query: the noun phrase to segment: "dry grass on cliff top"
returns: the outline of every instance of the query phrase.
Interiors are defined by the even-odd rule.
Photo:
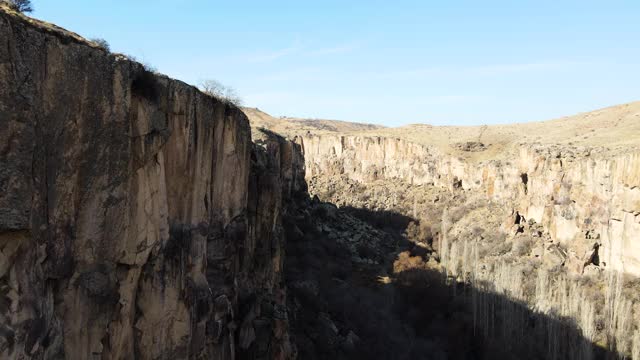
[[[13,9],[7,3],[0,1],[0,13],[4,13],[28,24],[32,26],[36,29],[57,36],[80,43],[93,47],[98,47],[98,45],[73,32],[48,22],[28,16]]]
[[[335,120],[311,119],[306,119],[286,117],[278,118],[272,116],[256,108],[243,108],[243,110],[250,120],[252,127],[262,127],[289,137],[304,134],[308,131],[314,134],[331,133],[346,133],[381,129],[385,127],[379,125],[358,123]]]
[[[499,159],[515,150],[519,144],[557,145],[561,147],[586,148],[601,147],[607,154],[636,150],[640,147],[640,102],[633,102],[547,121],[484,126],[433,126],[425,124],[417,124],[394,128],[387,128],[370,125],[333,121],[305,120],[288,118],[278,119],[256,109],[244,109],[253,126],[263,126],[286,136],[301,135],[309,132],[313,134],[332,133],[342,133],[346,135],[377,136],[399,138],[425,145],[434,146],[444,153],[455,155],[471,160]],[[482,151],[465,151],[455,146],[469,142],[479,142],[485,145],[486,149]]]

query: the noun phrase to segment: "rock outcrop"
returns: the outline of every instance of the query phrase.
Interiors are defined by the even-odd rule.
[[[582,272],[581,266],[596,242],[600,249],[604,267],[640,276],[640,151],[632,150],[614,155],[603,153],[603,149],[541,146],[522,144],[509,160],[489,160],[481,162],[469,162],[462,158],[446,154],[434,147],[414,143],[403,139],[377,136],[340,135],[325,134],[300,136],[307,168],[307,175],[310,179],[319,175],[338,177],[342,175],[362,183],[367,183],[383,179],[418,185],[431,185],[452,190],[459,189],[482,194],[488,200],[503,203],[528,220],[532,219],[548,228],[553,239],[572,249],[575,255],[575,271]],[[591,238],[584,238],[587,232]]]
[[[473,338],[480,338],[489,346],[476,351],[486,355],[503,348],[505,357],[586,359],[613,356],[640,358],[640,318],[637,278],[640,273],[640,151],[637,145],[640,140],[639,103],[611,108],[580,116],[566,124],[562,121],[505,127],[477,127],[477,135],[467,128],[415,127],[353,132],[296,130],[290,127],[284,130],[302,147],[311,193],[375,224],[384,231],[400,234],[413,245],[396,249],[392,274],[380,257],[353,258],[350,265],[357,270],[364,264],[377,265],[384,283],[397,290],[408,284],[409,292],[426,298],[438,294],[430,274],[438,272],[455,300],[464,302],[471,324],[462,316],[455,316],[460,333],[473,327]],[[578,126],[588,125],[611,136],[623,133],[629,138],[611,137],[610,146],[594,141],[573,142],[572,136],[587,139]],[[533,135],[549,132],[553,137],[547,141],[511,141],[503,137],[528,128]],[[376,253],[376,236],[368,236],[367,247],[360,249],[362,253]],[[608,112],[619,118],[614,122],[588,120],[594,117],[609,118]],[[447,315],[454,308],[440,304],[438,311]],[[253,124],[269,123],[261,119],[250,118]],[[522,339],[515,341],[510,336],[522,332]],[[420,333],[421,324],[414,324],[412,329]],[[356,328],[355,333],[360,336],[364,329]],[[434,286],[430,292],[421,286]],[[329,231],[328,239],[337,237]],[[426,310],[416,307],[416,314]]]
[[[0,196],[0,357],[16,359],[156,359],[205,358],[286,359],[296,355],[289,342],[285,287],[282,275],[284,241],[281,220],[282,199],[303,188],[298,181],[304,169],[290,142],[264,148],[252,144],[248,120],[239,109],[203,94],[195,88],[154,73],[123,56],[107,53],[71,32],[16,14],[2,5],[0,9]]]

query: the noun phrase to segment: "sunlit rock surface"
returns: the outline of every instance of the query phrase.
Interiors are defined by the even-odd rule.
[[[122,56],[106,53],[72,33],[0,8],[0,185],[0,358],[75,359],[279,358],[292,358],[294,350],[289,344],[287,312],[272,310],[285,307],[286,293],[282,280],[283,242],[280,220],[282,196],[293,194],[291,162],[282,161],[280,148],[253,147],[248,120],[239,109],[216,100],[183,83],[161,76]]]

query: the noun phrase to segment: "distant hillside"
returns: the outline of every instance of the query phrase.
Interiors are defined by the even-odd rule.
[[[261,126],[286,136],[332,132],[348,133],[354,135],[400,138],[417,143],[436,147],[445,153],[454,154],[472,160],[482,160],[492,158],[499,158],[515,149],[513,145],[523,144],[558,145],[573,147],[597,148],[605,152],[617,152],[637,147],[640,140],[640,102],[633,102],[546,121],[483,126],[435,126],[424,124],[416,124],[394,128],[387,128],[380,126],[339,121],[294,119],[290,118],[278,119],[256,109],[243,109],[250,119],[252,126]]]
[[[337,132],[343,132],[366,131],[370,130],[383,129],[384,127],[379,125],[349,122],[336,120],[312,119],[306,119],[287,117],[276,118],[256,108],[243,108],[243,110],[248,117],[253,128],[263,127],[286,136],[290,136],[305,133],[308,131],[314,133]]]

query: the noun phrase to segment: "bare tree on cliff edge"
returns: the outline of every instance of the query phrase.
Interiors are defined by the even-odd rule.
[[[3,2],[5,2],[13,9],[19,12],[24,13],[29,13],[33,11],[33,8],[32,4],[30,0],[7,0]]]

